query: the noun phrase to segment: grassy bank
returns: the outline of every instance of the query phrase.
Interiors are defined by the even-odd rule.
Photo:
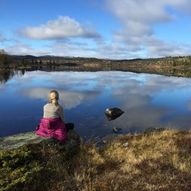
[[[191,187],[191,132],[183,132],[172,130],[166,130],[162,131],[138,135],[126,135],[120,136],[107,142],[105,146],[97,149],[93,143],[82,143],[74,147],[70,147],[62,145],[50,140],[46,140],[41,143],[26,145],[13,150],[5,151],[1,150],[0,155],[0,191],[17,190],[30,190],[65,191],[111,191],[115,190],[120,191],[153,191],[157,190],[164,191],[190,191]]]

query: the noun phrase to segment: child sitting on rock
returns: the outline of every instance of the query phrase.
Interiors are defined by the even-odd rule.
[[[59,95],[57,91],[56,90],[52,90],[49,94],[49,103],[46,104],[43,109],[43,117],[41,120],[37,130],[36,129],[36,134],[43,137],[50,138],[54,138],[62,142],[65,142],[67,138],[67,133],[66,128],[64,122],[63,108],[62,107],[58,102],[59,98]]]

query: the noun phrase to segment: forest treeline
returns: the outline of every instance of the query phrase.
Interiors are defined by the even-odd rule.
[[[21,56],[17,55],[9,55],[2,51],[0,53],[0,68],[1,70],[9,68],[10,69],[16,69],[21,70],[19,69],[33,70],[37,69],[44,70],[64,70],[87,71],[110,70],[130,71],[135,72],[156,73],[166,75],[171,75],[180,76],[191,77],[191,56],[168,57],[158,58],[137,59],[123,60],[101,59],[94,58],[72,57],[45,56],[40,56],[38,57],[30,55]]]

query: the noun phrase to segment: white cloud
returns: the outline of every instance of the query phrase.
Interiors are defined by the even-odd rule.
[[[140,52],[142,51],[142,47],[137,46],[134,44],[128,45],[128,46],[125,44],[120,42],[114,41],[115,42],[111,42],[105,43],[107,42],[99,43],[96,52],[97,50],[97,57],[103,58],[114,59],[127,59],[135,58],[139,57],[141,53]]]
[[[175,39],[174,42],[166,41],[160,38],[155,32],[157,24],[166,24],[170,22],[176,23],[180,16],[180,13],[183,15],[190,14],[191,6],[191,2],[188,0],[141,0],[105,0],[108,9],[118,20],[121,25],[114,31],[111,39],[103,39],[99,33],[93,28],[89,26],[86,26],[74,19],[67,16],[61,16],[55,19],[47,21],[46,23],[36,26],[29,26],[19,31],[24,36],[30,39],[43,40],[55,40],[47,42],[40,41],[45,44],[40,44],[43,50],[36,50],[33,48],[23,44],[9,46],[5,49],[12,54],[28,54],[41,55],[48,54],[62,56],[72,56],[91,57],[115,59],[127,59],[136,58],[174,56],[189,55],[191,47],[189,44],[181,43],[181,39]],[[0,42],[4,42],[4,37],[0,34]],[[83,40],[83,43],[79,43],[79,40]],[[173,34],[173,30],[169,32]],[[166,30],[169,30],[168,26]]]
[[[82,26],[79,22],[67,16],[61,16],[54,20],[50,20],[45,24],[43,24],[39,26],[34,27],[30,26],[23,29],[21,32],[24,36],[33,39],[43,39],[47,40],[54,39],[52,40],[59,39],[74,37],[94,38],[100,38],[100,35],[93,29],[89,27]]]
[[[5,48],[6,52],[10,53],[8,54],[17,55],[30,55],[28,54],[38,56],[42,55],[46,55],[50,53],[49,51],[42,50],[38,50],[33,48],[28,45],[21,43],[18,43],[14,44]]]
[[[185,8],[190,8],[191,10],[191,4],[189,0],[157,0],[153,1],[149,0],[141,0],[143,1],[137,0],[107,0],[107,3],[110,10],[115,16],[119,19],[123,26],[123,32],[128,32],[125,34],[127,34],[131,36],[146,35],[150,35],[149,36],[153,33],[153,25],[163,22],[171,21],[171,20],[175,19],[175,16],[173,12],[168,11],[168,7],[174,9],[181,11],[185,10]]]
[[[119,19],[123,26],[123,32],[124,32],[129,36],[149,35],[152,34],[152,25],[159,22],[170,21],[168,20],[172,19],[170,15],[165,11],[165,7],[164,3],[161,2],[163,1],[159,1],[141,0],[143,1],[137,0],[107,0],[109,8],[114,15]]]
[[[190,53],[190,46],[184,44],[180,44],[172,42],[166,42],[156,37],[154,29],[155,26],[161,23],[176,22],[177,13],[182,12],[182,13],[189,12],[188,10],[191,10],[191,2],[188,0],[157,0],[153,1],[149,0],[106,0],[108,8],[114,16],[118,19],[121,24],[121,29],[115,30],[113,44],[117,43],[125,44],[127,56],[131,52],[137,52],[141,57],[141,51],[149,57],[172,56],[181,55],[185,55]]]
[[[153,38],[149,38],[145,43],[146,47],[147,45],[148,55],[150,57],[155,57],[172,56],[179,56],[190,55],[191,46],[187,44],[169,43],[167,43],[161,40]]]
[[[57,42],[55,43],[51,46],[50,47],[52,54],[52,55],[65,56],[69,56],[73,57],[73,56],[90,57],[97,57],[97,48],[93,47],[90,44],[86,43],[71,42],[69,41],[64,42],[60,41],[62,42]]]

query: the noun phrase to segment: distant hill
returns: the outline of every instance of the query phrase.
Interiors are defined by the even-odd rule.
[[[28,69],[35,70],[33,69],[52,70],[75,70],[82,71],[86,70],[90,71],[105,70],[116,70],[138,72],[155,73],[159,74],[170,75],[191,77],[191,56],[166,57],[160,58],[153,58],[141,59],[141,58],[117,60],[107,59],[90,58],[80,57],[67,57],[53,56],[47,55],[43,56],[23,55],[25,56],[17,55],[8,55],[4,53],[0,53],[0,68],[9,67],[7,68],[22,69]]]

